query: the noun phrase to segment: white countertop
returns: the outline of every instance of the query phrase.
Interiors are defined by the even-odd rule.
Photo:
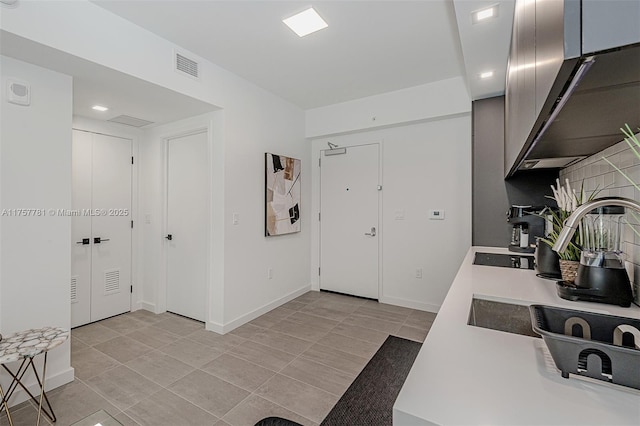
[[[586,302],[571,302],[558,298],[554,281],[537,278],[534,271],[486,266],[472,265],[475,252],[510,253],[506,248],[473,247],[466,256],[394,406],[393,413],[394,425],[483,425],[640,425],[640,391],[573,375],[568,380],[561,377],[542,339],[524,336],[467,325],[472,298],[476,297],[527,305],[536,303],[635,318],[640,318],[640,308],[634,305],[629,308]]]

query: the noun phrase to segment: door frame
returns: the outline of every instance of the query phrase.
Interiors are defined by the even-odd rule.
[[[72,130],[97,134],[124,139],[128,139],[132,141],[132,155],[135,159],[132,165],[131,186],[131,203],[130,220],[134,220],[134,227],[131,231],[131,275],[130,280],[134,290],[130,294],[130,310],[135,311],[142,307],[142,283],[143,281],[141,276],[142,270],[139,266],[139,262],[141,258],[141,246],[139,240],[140,228],[143,222],[140,218],[138,206],[139,198],[139,138],[138,134],[124,131],[115,126],[110,125],[110,123],[96,121],[79,117],[74,117],[74,121],[72,125]]]
[[[312,228],[312,235],[311,284],[312,290],[320,290],[321,275],[319,273],[321,262],[321,220],[319,220],[322,209],[321,200],[321,171],[320,162],[324,155],[324,151],[328,150],[327,142],[337,143],[340,148],[346,148],[370,145],[378,145],[378,175],[379,183],[382,187],[378,197],[378,226],[377,230],[378,242],[378,300],[380,301],[384,298],[383,291],[384,287],[383,278],[383,241],[384,236],[383,217],[384,178],[383,171],[383,160],[384,140],[343,141],[339,136],[334,138],[325,138],[317,139],[312,142],[312,160],[314,165],[312,173],[312,208],[315,219]]]
[[[206,262],[205,283],[205,327],[211,322],[211,284],[212,271],[211,258],[213,251],[213,240],[212,236],[213,224],[212,204],[213,200],[212,189],[212,165],[213,127],[211,123],[191,126],[162,136],[162,195],[161,226],[162,230],[161,241],[161,255],[162,263],[160,270],[158,286],[156,313],[167,312],[168,274],[168,247],[165,241],[165,237],[168,233],[168,178],[169,156],[169,140],[201,133],[206,133],[207,139],[207,156],[209,160],[207,164],[207,202],[209,209],[208,220],[206,224],[206,233],[209,237],[205,255]]]

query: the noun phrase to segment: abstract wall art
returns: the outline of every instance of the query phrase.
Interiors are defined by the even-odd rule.
[[[265,158],[266,181],[265,204],[265,236],[274,236],[298,232],[301,230],[300,221],[300,204],[301,194],[300,183],[301,163],[299,159],[274,154],[266,153]]]

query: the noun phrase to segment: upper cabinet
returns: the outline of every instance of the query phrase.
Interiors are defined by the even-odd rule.
[[[505,110],[505,174],[508,178],[520,170],[544,167],[562,167],[584,156],[592,154],[622,139],[619,129],[625,122],[637,127],[640,123],[640,28],[640,1],[574,0],[516,0],[510,55],[507,72]],[[618,25],[631,27],[612,36]]]
[[[640,0],[582,0],[582,24],[583,28],[582,39],[582,49],[584,54],[589,54],[640,42]]]

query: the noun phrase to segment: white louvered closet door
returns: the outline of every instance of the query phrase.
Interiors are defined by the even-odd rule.
[[[71,216],[71,222],[72,226],[71,247],[72,252],[71,261],[71,326],[76,327],[91,322],[91,260],[92,256],[91,235],[91,216]],[[73,130],[72,157],[72,211],[81,211],[91,208],[91,163],[92,137],[91,133]]]
[[[72,231],[73,243],[71,296],[72,300],[72,327],[96,321],[129,311],[131,307],[131,224],[132,168],[131,162],[132,140],[74,130],[73,139],[73,209],[80,214],[72,217]]]

